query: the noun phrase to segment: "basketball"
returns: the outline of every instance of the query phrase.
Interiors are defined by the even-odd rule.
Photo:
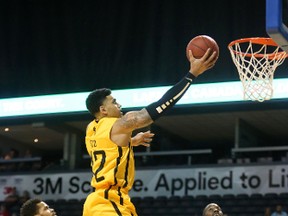
[[[194,37],[188,44],[186,48],[186,55],[189,60],[189,50],[191,50],[194,57],[198,59],[202,57],[204,55],[208,48],[211,48],[213,52],[216,51],[218,57],[219,55],[219,47],[217,43],[212,37],[205,35],[201,35]]]

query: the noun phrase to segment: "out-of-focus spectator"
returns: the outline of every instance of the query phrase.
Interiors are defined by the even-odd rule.
[[[19,197],[16,187],[12,187],[10,192],[6,197],[4,201],[7,208],[11,213],[11,209],[16,206],[18,206],[19,201]]]
[[[27,158],[31,158],[32,156],[32,154],[30,150],[31,149],[27,149],[25,152],[24,156],[22,157]]]
[[[283,209],[281,205],[277,205],[275,210],[276,211],[272,213],[271,216],[287,216],[287,214]]]
[[[8,160],[19,157],[19,151],[13,148],[11,148],[8,153],[4,156],[4,159]]]
[[[270,207],[266,207],[265,209],[264,216],[271,216],[271,208]]]
[[[18,157],[19,155],[19,151],[13,148],[11,148],[3,157],[3,159],[8,161]],[[6,163],[1,165],[1,170],[6,171],[15,171],[17,168],[17,164],[12,162],[10,163]]]
[[[3,203],[1,203],[0,206],[0,216],[10,216],[11,215],[9,211],[7,209],[5,204]]]
[[[24,161],[20,163],[19,162],[18,169],[19,170],[24,171],[28,171],[32,169],[32,163],[28,161]],[[23,159],[27,159],[32,158],[32,154],[30,150],[31,149],[27,149],[24,154],[23,157]]]

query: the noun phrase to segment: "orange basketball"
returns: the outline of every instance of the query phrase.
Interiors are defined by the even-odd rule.
[[[186,55],[189,60],[189,50],[191,50],[194,57],[196,58],[200,58],[204,55],[208,48],[210,48],[213,50],[211,51],[216,51],[218,57],[219,55],[219,47],[217,43],[212,37],[205,35],[201,35],[194,37],[188,44],[186,48]]]

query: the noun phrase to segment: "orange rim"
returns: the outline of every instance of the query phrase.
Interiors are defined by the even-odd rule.
[[[235,51],[233,48],[233,46],[237,43],[246,43],[250,42],[253,44],[266,45],[278,47],[279,45],[271,38],[253,37],[255,38],[246,38],[235,40],[230,43],[229,42],[228,48],[234,52],[236,54],[240,55],[244,55],[248,57],[250,57],[254,56],[258,58],[263,58],[264,56],[268,56],[269,59],[277,58],[281,58],[282,56],[282,54],[286,53],[283,51],[279,52],[276,54],[259,54],[261,53],[255,54],[247,53]],[[288,56],[288,54],[286,54],[285,57],[286,59]]]

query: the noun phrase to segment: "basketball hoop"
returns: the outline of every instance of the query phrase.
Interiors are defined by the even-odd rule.
[[[288,56],[271,38],[263,38],[257,37],[255,38],[249,38],[239,39],[231,42],[228,46],[234,63],[237,68],[241,82],[242,82],[244,94],[244,100],[249,100],[262,102],[266,100],[270,100],[273,95],[273,84],[274,72],[279,65],[281,65]]]

